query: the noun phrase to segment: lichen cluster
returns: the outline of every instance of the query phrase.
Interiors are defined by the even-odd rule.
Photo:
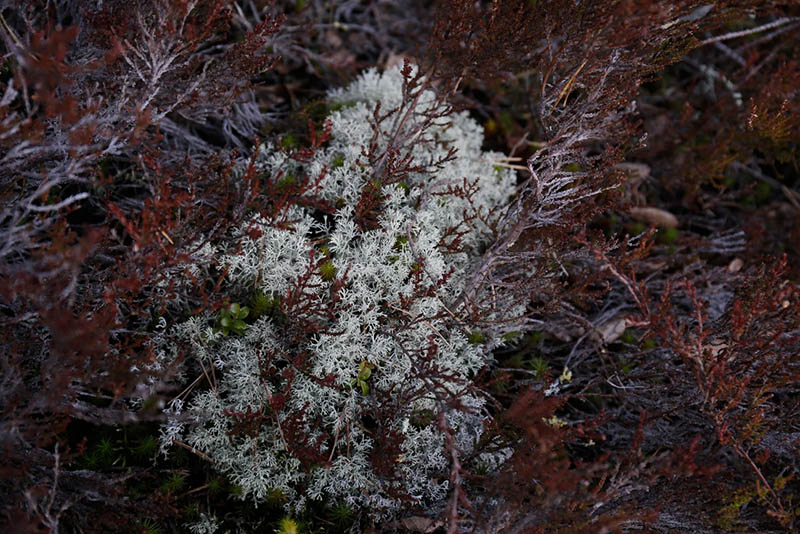
[[[336,208],[329,215],[299,204],[289,208],[286,224],[277,225],[257,214],[232,237],[235,246],[203,253],[218,255],[231,295],[254,295],[259,313],[249,313],[247,328],[236,334],[221,330],[218,317],[209,311],[168,328],[157,344],[162,366],[187,353],[186,364],[214,374],[213,385],[169,407],[171,422],[162,430],[165,447],[178,438],[204,454],[242,490],[242,495],[260,501],[278,492],[291,507],[302,507],[306,499],[328,498],[381,515],[408,501],[435,502],[446,498],[449,460],[443,431],[451,432],[459,452],[470,452],[484,429],[483,399],[470,390],[471,379],[491,360],[491,349],[502,341],[484,338],[454,304],[491,233],[487,223],[514,191],[514,175],[492,164],[496,154],[482,152],[483,129],[464,112],[447,114],[421,129],[409,153],[415,170],[389,185],[375,180],[375,169],[364,163],[366,150],[389,150],[388,142],[371,124],[378,101],[382,111],[409,112],[402,127],[410,131],[444,106],[431,91],[421,92],[410,112],[403,95],[404,76],[398,68],[382,74],[370,69],[347,88],[332,91],[328,96],[330,140],[307,160],[269,145],[260,147],[255,167],[267,176],[313,179],[315,195]],[[360,224],[356,215],[368,187],[380,190],[380,208],[371,225]],[[458,247],[443,247],[452,228],[458,228]],[[302,298],[305,308],[287,306],[288,300]],[[502,318],[506,321],[522,314],[518,307]],[[500,319],[488,313],[482,320]]]

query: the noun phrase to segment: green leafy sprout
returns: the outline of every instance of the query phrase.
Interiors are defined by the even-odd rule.
[[[356,378],[352,383],[353,387],[354,386],[360,387],[362,394],[366,396],[369,392],[369,386],[366,381],[371,377],[373,365],[364,360],[359,364],[358,374]]]
[[[549,371],[549,366],[548,362],[541,357],[537,356],[530,359],[530,367],[536,374],[538,378],[544,378]]]
[[[231,333],[241,336],[246,329],[247,325],[244,320],[249,314],[249,308],[236,303],[232,303],[227,307],[220,310],[218,321],[221,333],[226,337]]]

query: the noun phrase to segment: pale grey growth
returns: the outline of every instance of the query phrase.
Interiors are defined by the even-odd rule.
[[[247,496],[260,502],[278,490],[295,509],[309,499],[331,498],[385,517],[400,507],[404,498],[427,503],[441,502],[447,495],[450,457],[441,428],[450,427],[461,454],[473,450],[485,427],[484,401],[469,386],[471,377],[491,360],[491,349],[503,342],[497,335],[476,343],[465,310],[453,305],[491,236],[490,223],[514,192],[515,176],[492,161],[501,155],[481,152],[482,128],[465,113],[451,114],[420,127],[433,110],[446,109],[430,90],[421,92],[411,108],[402,93],[403,76],[397,68],[382,74],[370,69],[349,87],[331,92],[331,140],[308,161],[302,163],[267,145],[259,147],[256,169],[270,176],[318,177],[327,168],[316,193],[337,208],[330,217],[313,219],[311,209],[295,206],[289,211],[290,226],[279,227],[256,215],[232,237],[237,247],[216,251],[232,294],[285,295],[324,253],[341,277],[346,275],[334,319],[326,318],[325,330],[300,341],[289,339],[285,325],[268,314],[249,324],[244,334],[223,336],[214,326],[216,315],[206,314],[170,327],[157,344],[162,366],[173,363],[184,350],[189,361],[211,377],[202,391],[189,394],[184,406],[171,405],[171,423],[162,431],[166,446],[176,438],[210,458]],[[374,228],[359,227],[356,216],[358,202],[372,170],[365,166],[364,148],[373,140],[372,115],[378,100],[384,112],[397,106],[410,117],[402,126],[412,133],[409,154],[426,172],[410,172],[401,188],[393,184],[382,189],[385,196]],[[392,476],[375,472],[374,462],[381,437],[363,421],[379,405],[392,405],[396,417],[382,433],[392,432],[400,444],[382,460],[391,466]],[[477,210],[482,216],[469,221],[459,251],[444,251],[440,242],[447,229]],[[329,300],[332,281],[314,271],[306,288],[316,302]],[[309,468],[292,447],[289,432],[302,433],[305,446],[323,460]],[[486,311],[484,321],[522,322],[523,305],[508,310]],[[260,414],[256,430],[245,433],[234,431],[233,413]],[[447,191],[464,185],[466,180],[477,185],[471,201]],[[422,261],[428,295],[421,296],[413,281]],[[445,158],[455,146],[455,158],[431,170],[423,167]],[[288,355],[302,353],[306,359],[302,372]],[[278,395],[287,400],[278,410],[271,409]],[[359,375],[366,365],[371,371],[366,379]],[[378,145],[385,150],[385,137],[378,135]],[[400,300],[410,297],[410,306],[403,308]]]

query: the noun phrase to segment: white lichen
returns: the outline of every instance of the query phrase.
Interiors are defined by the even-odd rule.
[[[456,444],[462,453],[471,451],[484,430],[483,400],[467,389],[471,378],[491,360],[491,348],[503,342],[499,338],[478,342],[470,339],[471,325],[448,306],[458,295],[491,235],[485,222],[476,217],[466,226],[459,251],[444,251],[440,241],[446,230],[477,210],[485,218],[493,209],[504,205],[515,186],[513,173],[493,167],[494,154],[482,152],[482,128],[464,112],[437,119],[413,142],[412,161],[421,164],[444,158],[454,146],[457,155],[436,172],[408,173],[402,185],[387,185],[374,228],[359,228],[354,214],[371,170],[364,167],[364,149],[374,134],[369,122],[378,100],[384,110],[408,105],[402,94],[403,76],[397,68],[381,74],[371,69],[348,87],[329,93],[329,103],[341,105],[330,116],[331,140],[303,164],[268,145],[260,146],[255,168],[269,176],[316,176],[328,169],[315,193],[337,207],[334,213],[324,218],[299,205],[290,209],[291,225],[278,227],[257,214],[232,237],[237,246],[216,251],[231,294],[284,296],[312,266],[311,250],[327,255],[338,277],[346,276],[333,319],[325,318],[325,330],[299,341],[287,334],[294,318],[267,314],[249,323],[243,335],[222,336],[214,327],[215,314],[207,313],[168,328],[156,347],[164,366],[173,362],[183,350],[209,377],[202,391],[190,393],[184,405],[170,405],[170,422],[162,432],[165,445],[178,438],[214,460],[214,465],[242,489],[242,495],[261,501],[278,490],[294,508],[309,499],[332,498],[353,507],[364,507],[375,515],[389,514],[403,502],[401,497],[433,503],[446,498],[449,456],[441,429],[443,424],[453,429]],[[381,460],[394,467],[391,476],[374,471],[374,456],[388,431],[401,441],[394,457]],[[323,461],[305,466],[285,434],[291,424],[306,437],[306,444]],[[412,128],[442,104],[427,90],[417,100],[405,128]],[[330,298],[331,281],[315,272],[307,289],[320,304]],[[391,406],[397,418],[379,431],[365,422],[378,406]],[[235,432],[232,413],[261,414],[255,433]],[[518,319],[523,310],[519,307],[485,314],[485,321]],[[463,187],[466,181],[478,187],[471,200],[447,192],[449,187]],[[297,367],[289,355],[302,353],[305,364],[291,379],[280,371]],[[430,294],[420,295],[414,279],[421,269]],[[277,413],[270,408],[277,394],[288,399]],[[400,298],[411,298],[411,304],[403,309]],[[439,380],[427,379],[422,367]]]

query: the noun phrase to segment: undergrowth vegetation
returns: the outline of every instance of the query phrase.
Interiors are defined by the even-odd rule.
[[[0,0],[0,522],[4,532],[277,533],[391,532],[504,533],[629,532],[795,532],[800,524],[800,94],[800,7],[792,0],[578,2],[574,0],[103,0]]]

